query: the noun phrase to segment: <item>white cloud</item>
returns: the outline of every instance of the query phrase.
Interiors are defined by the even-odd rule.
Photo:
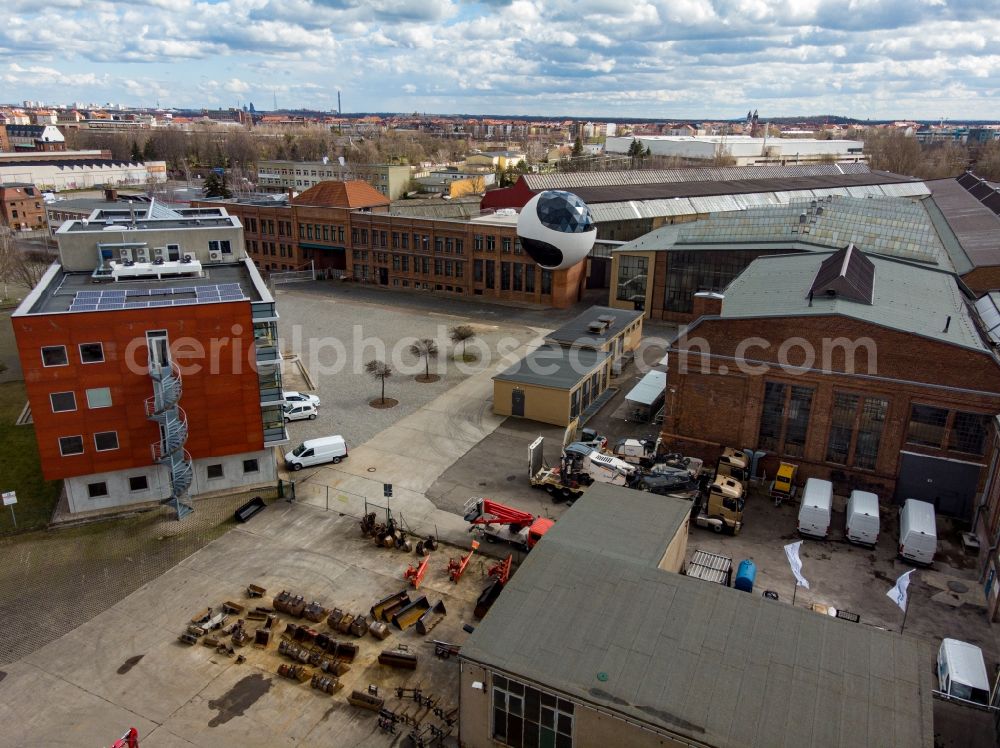
[[[991,74],[1000,55],[1000,27],[995,0],[698,0],[514,0],[508,4],[446,0],[56,0],[46,3],[6,0],[8,16],[0,28],[0,100],[50,97],[63,100],[117,97],[125,101],[148,101],[151,95],[178,106],[231,105],[235,96],[265,108],[276,91],[283,106],[329,107],[340,87],[352,110],[420,109],[449,111],[659,117],[736,116],[752,106],[772,116],[825,112],[877,117],[1000,117],[1000,86]]]

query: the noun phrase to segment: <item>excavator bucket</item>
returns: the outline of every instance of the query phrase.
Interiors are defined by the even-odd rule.
[[[445,616],[447,612],[442,599],[422,614],[416,623],[416,631],[421,635],[425,635],[431,631]]]
[[[405,630],[415,623],[431,607],[425,595],[401,608],[392,617],[392,624],[401,630]]]
[[[389,610],[398,610],[398,608],[410,603],[409,593],[404,589],[378,601],[370,610],[371,615],[373,619],[388,622],[391,618],[391,614],[387,619],[386,614]]]

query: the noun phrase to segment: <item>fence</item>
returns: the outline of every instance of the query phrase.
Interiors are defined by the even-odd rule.
[[[274,285],[289,283],[311,281],[315,279],[315,271],[314,262],[310,261],[308,269],[303,270],[281,271],[272,271],[269,275],[269,281]]]

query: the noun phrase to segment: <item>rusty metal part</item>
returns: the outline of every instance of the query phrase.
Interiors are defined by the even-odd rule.
[[[405,589],[388,596],[380,600],[370,609],[370,613],[373,619],[380,620],[388,622],[391,618],[391,613],[388,618],[385,616],[387,609],[396,609],[410,602],[408,591]]]
[[[246,592],[247,596],[251,598],[258,598],[263,597],[266,593],[266,588],[253,584],[247,585]]]
[[[315,689],[331,695],[344,686],[337,677],[325,675],[313,675],[311,682],[311,687]]]
[[[367,617],[363,615],[356,616],[350,626],[350,633],[357,638],[363,638],[368,632],[368,621]]]
[[[228,614],[237,615],[242,613],[245,609],[244,605],[231,601],[227,601],[222,604],[223,611]]]
[[[355,689],[347,699],[349,703],[355,706],[377,712],[381,710],[384,704],[384,699],[376,693],[367,692]]]
[[[303,611],[303,617],[307,620],[311,622],[317,623],[323,620],[327,615],[329,611],[319,603],[314,601],[306,605]]]
[[[442,621],[447,612],[443,600],[439,600],[435,605],[431,607],[422,614],[416,622],[416,630],[421,635],[426,635]]]
[[[405,630],[412,625],[431,607],[429,602],[425,596],[422,596],[404,607],[399,609],[393,616],[391,621],[393,625],[401,630]]]
[[[375,637],[381,640],[385,639],[391,634],[389,627],[381,621],[373,620],[369,625],[369,632]]]
[[[396,649],[390,650],[385,650],[381,652],[378,658],[379,664],[402,669],[416,670],[418,662],[417,655],[412,653],[405,649],[405,645],[399,645]]]
[[[354,620],[354,615],[348,613],[343,616],[337,626],[337,631],[343,634],[347,634],[350,632],[351,626]]]

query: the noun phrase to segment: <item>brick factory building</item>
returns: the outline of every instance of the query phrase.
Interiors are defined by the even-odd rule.
[[[0,184],[0,225],[4,225],[15,231],[28,231],[44,229],[46,225],[46,212],[43,198],[40,191],[33,184],[16,182],[14,183]]]
[[[170,210],[155,203],[138,210],[133,207],[98,209],[86,220],[69,220],[58,229],[59,259],[11,316],[45,479],[63,479],[70,512],[80,512],[154,501],[171,502],[180,517],[190,511],[190,497],[274,483],[277,476],[272,446],[287,442],[282,413],[282,396],[275,304],[253,263],[245,256],[241,224],[222,209]]]
[[[863,252],[851,244],[841,250],[758,257],[728,286],[724,298],[707,299],[704,314],[669,346],[666,412],[662,434],[670,449],[713,459],[725,445],[766,451],[765,470],[773,472],[778,458],[800,465],[800,479],[812,476],[833,480],[838,494],[860,487],[876,492],[885,503],[914,498],[934,503],[938,511],[971,523],[977,498],[989,476],[992,424],[1000,409],[1000,365],[986,328],[1000,320],[1000,312],[972,302],[955,274],[922,264]]]
[[[313,263],[317,274],[344,275],[356,281],[398,290],[429,291],[484,300],[521,302],[564,308],[580,300],[587,270],[585,263],[560,271],[542,270],[522,249],[516,233],[516,215],[488,215],[464,220],[393,214],[389,200],[365,182],[323,182],[290,199],[283,197],[233,201],[198,201],[196,205],[221,205],[244,224],[248,254],[263,271],[300,270]]]

